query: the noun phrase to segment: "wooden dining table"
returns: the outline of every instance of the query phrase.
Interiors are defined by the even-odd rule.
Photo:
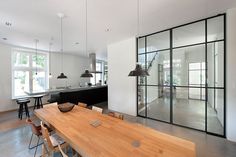
[[[75,105],[71,111],[64,113],[60,112],[56,104],[49,104],[40,109],[35,110],[34,112],[37,117],[43,121],[49,124],[54,128],[56,133],[60,136],[75,150],[83,157],[196,157],[195,147],[195,144],[189,141],[160,132],[140,124],[127,122],[95,111]],[[94,122],[99,122],[99,125],[93,126]]]

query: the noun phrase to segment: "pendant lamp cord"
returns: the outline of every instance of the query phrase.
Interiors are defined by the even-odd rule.
[[[49,72],[51,75],[51,43],[49,43],[49,62],[50,60],[49,67]]]
[[[61,41],[61,64],[62,62],[61,66],[62,74],[63,72],[63,30],[62,19],[63,17],[60,18],[61,22],[60,20],[61,26],[61,31],[60,29],[61,33],[61,37],[60,35]]]
[[[139,12],[139,0],[137,0],[137,37],[139,37],[140,25]]]
[[[86,55],[88,56],[87,48],[88,44],[88,40],[87,37],[88,39],[87,35],[88,37],[87,33],[88,35],[87,27],[88,23],[87,22],[87,0],[86,1],[86,5],[85,3],[86,7],[86,23],[85,21],[86,25],[86,32],[85,30],[86,34]]]
[[[139,9],[140,5],[139,2],[140,4],[139,0],[137,0],[137,38],[139,38],[140,26],[140,7]],[[138,64],[138,63],[139,62],[135,63]],[[138,39],[138,41],[139,41],[139,40]]]
[[[35,44],[36,58],[36,65],[35,63],[36,67],[36,74],[35,72],[36,76],[38,71],[37,69],[38,57],[37,47],[38,45],[38,39],[35,40]]]

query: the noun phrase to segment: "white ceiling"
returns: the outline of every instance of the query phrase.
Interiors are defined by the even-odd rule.
[[[50,40],[53,36],[53,50],[57,52],[60,48],[59,34],[60,30],[60,21],[56,14],[59,12],[63,12],[67,17],[63,20],[64,30],[64,51],[67,53],[71,53],[81,55],[86,55],[85,50],[85,0],[0,0],[0,42],[25,47],[34,48],[34,39],[39,39],[39,48],[43,50],[48,50]],[[110,43],[118,41],[136,35],[137,31],[137,0],[88,0],[88,48],[89,52],[96,52],[99,59],[106,59],[106,45]],[[236,0],[140,0],[140,34],[145,35],[145,34],[158,31],[189,22],[210,16],[225,12],[229,8],[236,7]],[[12,22],[11,28],[5,25],[6,22]],[[109,32],[104,31],[109,28]],[[2,38],[7,38],[7,40],[2,40]],[[74,44],[79,41],[78,45]]]

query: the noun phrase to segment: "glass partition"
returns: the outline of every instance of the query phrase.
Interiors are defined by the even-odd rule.
[[[162,121],[173,124],[207,132],[219,136],[225,137],[225,50],[225,14],[220,15],[208,18],[155,33],[142,37],[138,39],[138,47],[137,58],[139,63],[148,70],[150,76],[144,77],[138,77],[137,86],[138,84],[138,115],[149,118]]]

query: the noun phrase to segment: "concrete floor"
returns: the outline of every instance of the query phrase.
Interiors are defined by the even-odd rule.
[[[146,126],[165,133],[178,137],[194,142],[196,145],[197,157],[235,157],[236,151],[236,143],[228,141],[226,139],[206,134],[206,133],[180,127],[144,118],[125,115],[125,120],[134,123],[139,123]],[[32,157],[35,150],[28,150],[28,143],[30,138],[31,132],[28,126],[23,125],[16,128],[11,129],[13,130],[4,131],[0,132],[0,144],[1,156],[6,157]],[[14,112],[13,112],[7,114],[11,114],[12,119],[17,118],[17,114],[18,113]],[[101,104],[97,106],[103,106],[105,110],[104,112],[107,113],[107,105],[101,105]],[[37,156],[41,156],[41,148],[39,148]],[[60,156],[60,154],[56,154],[55,156]],[[1,115],[0,119],[2,119]]]
[[[173,122],[180,125],[189,127],[201,130],[205,130],[205,101],[188,99],[174,99],[173,102]],[[148,117],[169,122],[170,120],[170,99],[168,98],[160,98],[153,101],[147,105],[147,117]],[[208,131],[221,135],[223,135],[223,127],[217,117],[215,110],[208,105]],[[139,110],[140,115],[144,115],[145,110],[143,108]]]

